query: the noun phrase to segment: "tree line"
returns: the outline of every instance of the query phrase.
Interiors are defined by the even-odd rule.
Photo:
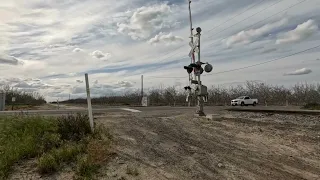
[[[259,100],[259,104],[266,105],[264,104],[273,105],[287,105],[285,104],[302,106],[308,103],[318,103],[320,100],[320,84],[314,84],[302,83],[289,87],[253,82],[248,81],[243,85],[231,86],[227,87],[213,86],[208,89],[209,98],[208,99],[207,105],[230,105],[230,101],[240,96],[249,96],[253,98],[257,98]],[[186,101],[187,92],[183,89],[173,86],[172,87],[160,88],[155,88],[149,89],[145,95],[147,95],[151,106],[187,106],[188,104]],[[137,91],[125,93],[123,95],[111,96],[105,96],[91,99],[93,104],[110,105],[124,105],[133,106],[140,105],[142,97],[140,92],[138,89]],[[62,103],[86,103],[86,99],[73,99],[61,102]],[[193,105],[196,105],[196,98],[193,98]]]
[[[12,105],[13,103],[16,105],[30,105],[35,106],[45,104],[46,102],[45,98],[37,92],[26,92],[22,90],[18,90],[17,88],[11,87],[9,85],[5,85],[1,87],[0,88],[0,93],[5,93],[6,95],[6,99],[5,101],[6,105]],[[12,102],[12,97],[15,97],[15,102]]]

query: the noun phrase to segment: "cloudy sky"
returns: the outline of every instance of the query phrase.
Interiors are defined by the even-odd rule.
[[[84,73],[88,72],[93,96],[108,95],[138,89],[140,85],[140,75],[144,75],[146,88],[175,85],[182,87],[188,83],[187,72],[182,68],[190,62],[188,55],[190,49],[189,44],[190,38],[187,0],[121,0],[117,1],[105,0],[13,0],[0,2],[0,85],[7,84],[30,92],[39,90],[48,100],[67,99],[70,93],[72,97],[81,97],[85,94]],[[276,84],[288,86],[300,82],[314,83],[319,82],[320,72],[320,48],[306,50],[320,45],[320,0],[193,0],[192,5],[194,27],[202,27],[201,50],[202,61],[211,63],[214,67],[214,71],[203,76],[203,83],[209,86],[227,84],[249,80],[257,80],[272,84]],[[249,66],[253,67],[242,69]]]

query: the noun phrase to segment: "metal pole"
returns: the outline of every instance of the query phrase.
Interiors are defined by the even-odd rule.
[[[188,1],[189,12],[190,28],[190,44],[194,44],[193,27],[192,21],[191,4],[191,0]],[[189,96],[190,94],[188,105],[190,108],[193,98],[191,90],[190,89],[190,93]],[[192,52],[191,55],[191,63],[195,63],[195,59],[194,52]],[[192,84],[191,81],[193,80],[192,75],[190,72],[189,77],[189,86],[190,88]],[[193,75],[194,79],[195,81],[196,79],[196,77],[194,76]],[[194,73],[195,74],[195,70]]]
[[[204,105],[203,98],[200,96],[198,96],[198,109],[197,114],[199,114],[199,116],[203,116],[205,115],[204,112]],[[201,58],[200,49],[200,41],[201,33],[199,32],[197,33],[198,37],[198,62],[200,65],[201,61],[200,56]],[[201,90],[202,85],[201,82],[201,75],[199,72],[198,77],[198,88],[199,92],[203,92]]]
[[[94,133],[94,125],[93,118],[92,107],[90,93],[89,82],[88,78],[88,74],[86,72],[85,77],[86,86],[87,98],[88,109],[89,121],[92,133],[93,131]]]
[[[144,78],[142,74],[141,77],[141,98],[143,98],[144,94],[144,92],[143,87],[144,89],[143,84],[143,78]]]
[[[191,5],[191,0],[189,0],[189,13],[190,27],[190,33],[191,31],[190,35],[191,43],[193,44],[194,43],[193,38],[193,29],[192,25],[193,27],[192,20]],[[191,62],[191,63],[195,63],[195,58],[194,53],[192,53]]]

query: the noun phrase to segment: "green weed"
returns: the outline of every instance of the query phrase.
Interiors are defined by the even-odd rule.
[[[38,163],[38,169],[39,173],[44,174],[48,174],[53,173],[57,171],[59,166],[58,163],[53,155],[49,153],[45,154],[39,158]]]

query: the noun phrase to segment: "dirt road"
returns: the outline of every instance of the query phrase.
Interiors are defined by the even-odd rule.
[[[191,117],[191,113],[182,115],[178,112],[164,113],[155,117],[152,112],[141,114],[126,113],[118,114],[110,114],[106,117],[99,118],[99,122],[107,126],[115,138],[115,149],[117,156],[107,167],[101,170],[101,179],[189,179],[293,179],[320,179],[320,117],[309,116],[263,114],[219,112],[224,117],[214,121]]]

